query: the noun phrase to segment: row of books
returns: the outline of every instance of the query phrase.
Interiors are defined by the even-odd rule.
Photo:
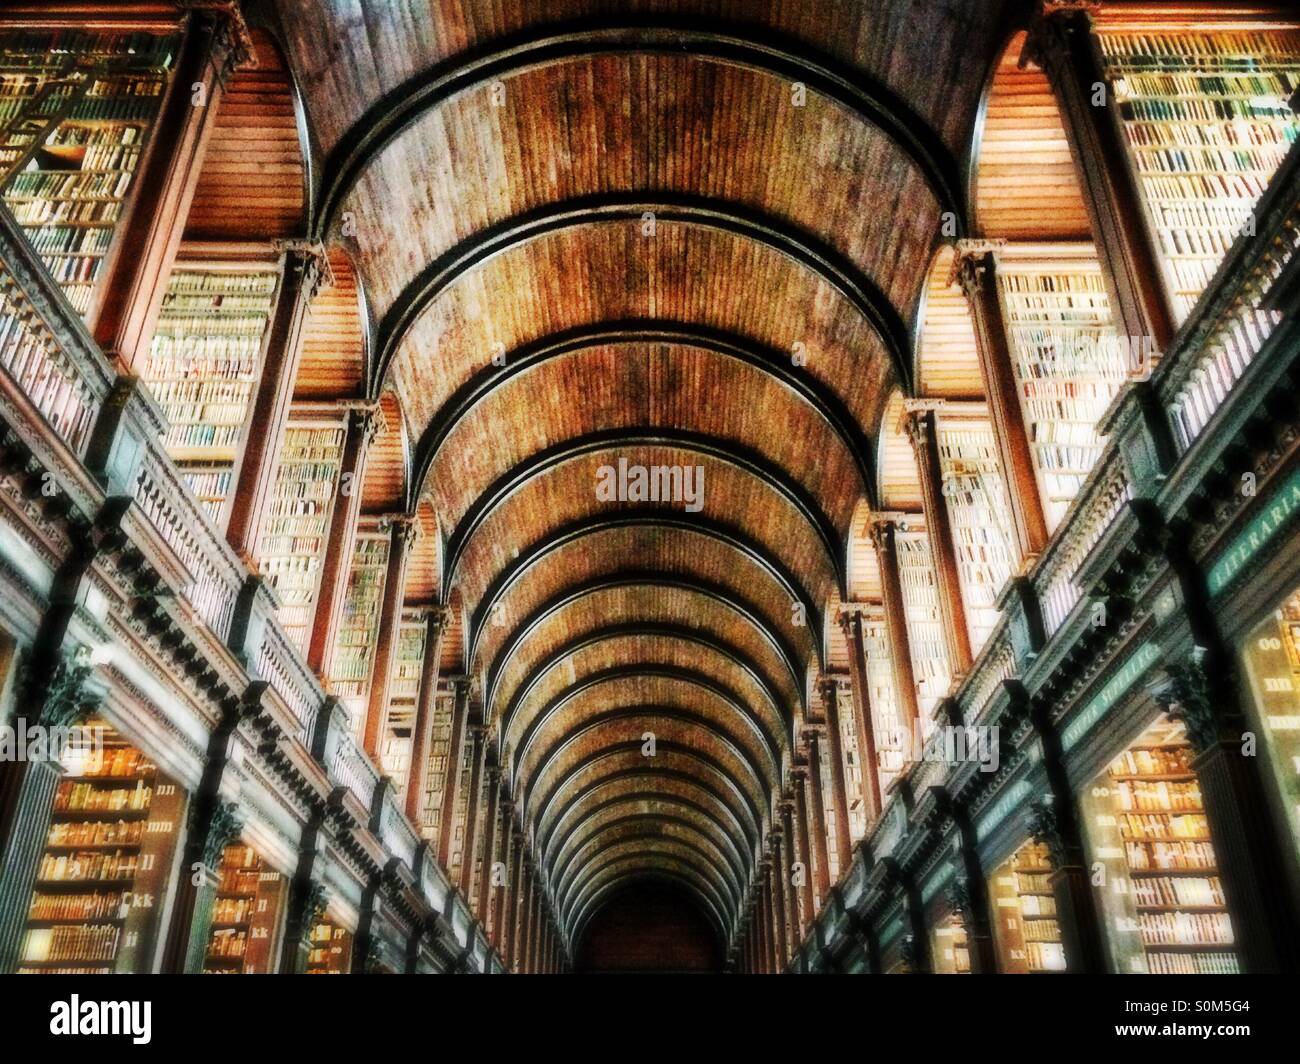
[[[113,960],[116,954],[120,929],[116,924],[108,924],[29,929],[26,936],[22,958],[24,962]]]
[[[1133,781],[1123,780],[1115,785],[1120,809],[1127,811],[1201,811],[1203,805],[1198,783],[1194,778],[1186,782],[1156,781]]]
[[[129,821],[94,820],[90,821],[56,821],[51,824],[47,837],[47,845],[52,847],[81,846],[135,845],[141,841],[144,821],[137,819]]]
[[[246,953],[248,933],[242,929],[227,929],[223,928],[214,932],[209,942],[208,951],[209,958],[242,959]]]
[[[1203,841],[1145,841],[1127,840],[1125,844],[1126,856],[1129,868],[1134,871],[1159,870],[1213,870],[1215,861],[1215,855],[1211,844]]]
[[[56,792],[54,811],[141,811],[149,809],[153,789],[143,780],[137,780],[133,785],[107,788],[89,780],[61,780]]]
[[[20,204],[35,200],[53,203],[119,202],[125,197],[132,176],[131,172],[46,171],[30,170],[15,174],[6,192],[6,200],[12,204]]]
[[[1180,906],[1197,907],[1226,906],[1219,879],[1215,876],[1198,877],[1175,876],[1171,877],[1142,877],[1132,881],[1134,897],[1139,907],[1163,907]]]
[[[42,858],[37,877],[39,881],[52,882],[91,880],[101,881],[131,881],[135,876],[138,860],[137,853],[120,850],[111,851],[95,850],[78,851],[68,854],[45,853]]]
[[[1176,745],[1137,747],[1124,751],[1111,761],[1109,770],[1114,776],[1135,775],[1151,776],[1180,775],[1194,776],[1191,747],[1185,744]]]
[[[33,897],[28,918],[35,921],[80,920],[116,920],[123,916],[126,908],[122,891],[79,894],[46,894],[36,893]]]
[[[1238,974],[1240,969],[1236,954],[1226,951],[1204,952],[1185,952],[1169,953],[1153,950],[1146,953],[1149,974],[1171,975]]]
[[[1119,818],[1120,826],[1127,840],[1164,841],[1180,839],[1205,840],[1209,833],[1208,822],[1204,815],[1194,813],[1172,814],[1144,814],[1124,813]]]
[[[252,902],[250,897],[218,897],[214,904],[212,922],[220,924],[232,924],[246,922],[252,910]],[[225,889],[224,882],[221,889]],[[256,884],[254,880],[254,889]]]
[[[0,66],[9,67],[15,62],[53,63],[65,56],[109,62],[122,66],[136,66],[168,68],[172,63],[177,43],[176,36],[141,32],[102,32],[97,30],[68,28],[44,29],[25,28],[12,30],[0,35]]]
[[[1139,916],[1138,928],[1144,945],[1232,945],[1233,935],[1230,920],[1226,912],[1206,913],[1191,913],[1187,912],[1159,913],[1141,912]]]

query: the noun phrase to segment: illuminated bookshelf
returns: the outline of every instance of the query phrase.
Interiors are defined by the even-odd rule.
[[[151,127],[160,109],[178,38],[142,33],[99,33],[65,29],[8,31],[0,35],[0,174],[5,201],[77,311],[87,313],[92,303],[95,284],[107,255]]]
[[[242,843],[234,843],[224,849],[218,872],[219,878],[207,951],[203,970],[205,974],[267,974],[274,970],[281,904],[285,894],[285,877],[267,867],[253,848]]]
[[[935,925],[932,934],[932,963],[934,974],[970,974],[970,962],[966,931],[962,920],[958,915],[950,913]]]
[[[215,522],[219,520],[246,425],[260,369],[263,340],[270,318],[279,273],[273,269],[228,269],[185,264],[172,272],[149,353],[140,372],[169,422],[165,444],[182,475]]]
[[[1243,648],[1252,694],[1253,706],[1265,739],[1266,754],[1277,782],[1291,835],[1291,846],[1300,855],[1300,726],[1300,632],[1300,591],[1294,591],[1275,612],[1252,631]]]
[[[399,629],[389,690],[381,758],[384,773],[393,779],[396,793],[404,794],[409,776],[414,721],[420,689],[427,626],[416,613],[405,614]]]
[[[996,937],[1000,959],[1000,971],[1011,974],[1037,974],[1065,971],[1066,964],[1059,926],[1056,918],[1055,897],[1050,878],[1052,873],[1046,845],[1029,840],[992,876],[990,886]]]
[[[314,975],[347,974],[350,970],[352,946],[352,934],[326,917],[321,917],[313,925],[308,936],[309,951],[306,974]]]
[[[421,818],[418,826],[423,837],[430,839],[438,839],[441,828],[443,798],[447,782],[448,761],[454,701],[450,693],[440,691],[433,702],[433,718],[430,728],[429,759],[424,782],[424,793],[421,809]]]
[[[928,534],[910,522],[907,529],[899,528],[895,536],[895,547],[917,692],[919,713],[922,721],[929,721],[936,703],[947,692],[951,679],[935,574]]]
[[[329,687],[348,712],[354,733],[358,735],[364,730],[391,536],[363,518],[363,525],[357,532],[345,599],[330,663]]]
[[[1300,137],[1300,120],[1287,103],[1300,86],[1300,30],[1223,29],[1129,32],[1116,28],[1098,34],[1105,74],[1113,89],[1120,123],[1178,323],[1188,316],[1291,145]]]
[[[1128,354],[1118,343],[1103,275],[1094,250],[1089,244],[1010,248],[999,257],[998,283],[1025,423],[1049,532],[1056,529],[1100,455],[1103,444],[1094,427],[1128,377]]]
[[[103,974],[147,970],[151,959],[182,803],[181,790],[160,774],[156,765],[105,725],[93,723],[88,726],[105,728],[102,748],[70,752],[64,759],[65,775],[58,785],[44,851],[38,867],[18,969],[19,974]]]
[[[867,679],[878,764],[879,787],[882,796],[888,794],[890,785],[905,769],[910,753],[909,736],[899,712],[887,626],[883,618],[871,619],[863,617],[863,629]]]
[[[309,638],[324,552],[337,491],[345,436],[344,412],[295,411],[287,425],[273,491],[256,552],[259,568],[280,599],[279,619],[291,643],[304,653]]]
[[[1093,860],[1105,866],[1104,882],[1097,886],[1117,972],[1125,973],[1180,974],[1217,974],[1238,972],[1232,923],[1226,908],[1215,853],[1188,742],[1182,725],[1161,717],[1107,767],[1085,792],[1083,805]]]
[[[935,422],[943,491],[956,549],[958,570],[972,651],[977,655],[1001,617],[996,598],[1016,568],[1013,545],[1007,540],[1005,516],[1011,512],[997,444],[984,404],[961,404],[973,407],[979,414],[964,410],[959,414],[947,406],[941,408]]]

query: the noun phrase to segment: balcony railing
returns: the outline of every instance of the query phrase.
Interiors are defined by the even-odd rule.
[[[0,210],[0,364],[45,419],[51,429],[78,457],[84,458],[90,435],[115,376],[79,318],[75,315],[8,210]]]

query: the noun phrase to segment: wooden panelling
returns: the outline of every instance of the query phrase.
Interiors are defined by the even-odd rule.
[[[329,255],[332,284],[323,288],[311,304],[295,391],[296,400],[361,397],[364,387],[365,333],[356,275],[348,255],[335,248]]]
[[[1090,226],[1059,110],[1045,75],[1035,65],[1019,66],[1025,34],[1016,34],[999,62],[986,101],[976,176],[976,220],[982,236],[1013,239],[1032,238],[1091,239]]]
[[[395,392],[388,390],[381,398],[384,430],[377,435],[368,450],[362,490],[362,512],[370,515],[405,512],[407,452],[409,443],[401,404]]]
[[[978,398],[984,395],[973,326],[968,301],[958,285],[951,282],[954,251],[949,245],[937,253],[926,284],[919,331],[917,384],[919,395],[949,398]]]
[[[903,396],[895,392],[886,406],[880,422],[879,434],[877,438],[880,497],[881,506],[888,510],[919,510],[921,506],[920,482],[913,449],[899,422],[903,414]]]
[[[292,238],[303,235],[305,223],[304,167],[291,82],[286,65],[273,40],[263,31],[254,30],[252,59],[233,74],[221,100],[186,226],[186,238],[221,240]]]
[[[439,527],[435,511],[428,499],[421,499],[417,512],[423,534],[413,547],[407,566],[405,599],[408,605],[431,605],[439,601],[440,562],[441,556]]]

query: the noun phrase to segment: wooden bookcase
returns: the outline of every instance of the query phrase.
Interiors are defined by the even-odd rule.
[[[420,822],[417,826],[424,838],[438,839],[443,813],[443,800],[446,788],[454,697],[449,690],[439,690],[434,702],[430,736],[428,765],[425,776]]]
[[[932,968],[935,974],[970,974],[970,962],[966,931],[962,920],[956,915],[951,913],[934,924],[932,935]]]
[[[938,700],[945,695],[951,682],[951,674],[943,628],[933,559],[928,534],[917,521],[909,520],[908,529],[899,528],[895,536],[895,547],[921,720],[928,721]]]
[[[382,771],[393,779],[396,793],[403,796],[409,780],[413,730],[424,658],[426,625],[417,613],[405,614],[399,628],[389,689],[381,752]]]
[[[1300,135],[1300,120],[1287,103],[1300,86],[1300,30],[1292,27],[1179,29],[1163,32],[1126,30],[1118,24],[1097,34],[1104,72],[1112,88],[1118,118],[1176,318],[1180,324],[1195,305],[1291,145]]]
[[[152,761],[105,725],[89,725],[106,729],[102,749],[68,756],[56,794],[45,847],[37,873],[18,970],[22,974],[104,974],[148,971],[153,961],[160,915],[164,910],[184,800],[182,790],[163,776]]]
[[[346,974],[351,970],[352,934],[327,917],[321,917],[313,926],[309,934],[309,951],[306,974],[313,975]]]
[[[290,642],[305,654],[319,587],[321,565],[338,490],[346,428],[346,412],[323,404],[294,408],[288,421],[272,494],[256,552],[258,567],[280,599],[279,618]]]
[[[187,259],[173,269],[150,348],[140,372],[169,422],[166,447],[192,491],[219,525],[245,435],[249,429],[249,413],[262,366],[264,342],[280,277],[277,262],[233,262]]]
[[[1243,649],[1252,694],[1253,708],[1264,737],[1265,752],[1277,783],[1294,851],[1300,855],[1300,729],[1296,726],[1300,713],[1300,589],[1288,596],[1276,611],[1251,632]]]
[[[287,881],[283,875],[267,867],[253,848],[242,842],[225,847],[219,867],[219,879],[207,952],[203,968],[204,974],[267,974],[273,972],[278,951],[280,930]]]
[[[348,712],[354,733],[359,737],[364,729],[391,539],[389,532],[379,528],[374,520],[363,517],[357,532],[345,599],[330,664],[329,686]]]
[[[990,888],[1000,971],[1011,974],[1037,974],[1066,971],[1066,964],[1059,926],[1056,919],[1055,896],[1050,880],[1051,870],[1046,845],[1030,841],[1023,844],[991,878]]]
[[[998,286],[1027,432],[1049,533],[1056,529],[1100,455],[1103,444],[1095,426],[1129,376],[1128,354],[1119,346],[1103,275],[1094,247],[1084,244],[1011,246],[998,259]]]
[[[5,201],[75,308],[84,315],[92,305],[96,280],[108,255],[148,137],[163,100],[179,41],[177,35],[31,28],[0,31],[0,183]]]
[[[1226,908],[1213,845],[1188,742],[1181,724],[1161,717],[1094,780],[1083,801],[1092,859],[1103,866],[1105,877],[1097,886],[1116,971],[1123,973],[1182,974],[1217,974],[1238,972],[1232,923]]]
[[[877,770],[881,795],[887,795],[891,784],[905,769],[910,753],[909,736],[899,712],[888,632],[883,617],[871,619],[863,618],[863,630],[867,678],[878,763]]]
[[[942,405],[936,416],[936,430],[944,497],[957,552],[958,575],[961,585],[972,652],[977,655],[1001,617],[996,598],[1018,566],[1015,546],[1006,536],[1006,516],[1011,509],[991,420],[984,404]]]

